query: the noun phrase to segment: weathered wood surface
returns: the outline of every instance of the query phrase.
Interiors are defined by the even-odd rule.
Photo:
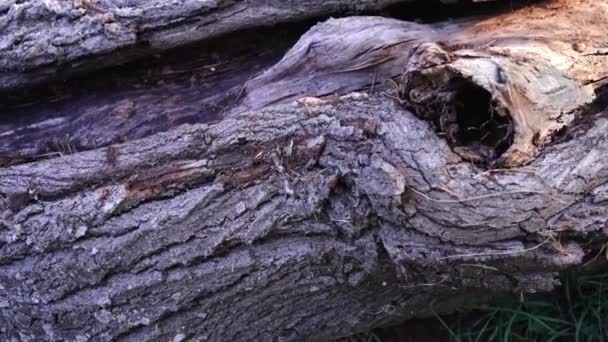
[[[0,166],[54,156],[54,152],[66,154],[108,145],[113,142],[141,138],[182,123],[205,122],[218,119],[243,95],[243,83],[277,61],[315,21],[238,32],[154,55],[153,57],[67,79],[59,73],[47,76],[56,82],[22,89],[5,89],[0,91]],[[481,14],[491,9],[487,6],[457,6],[441,8],[438,3],[418,3],[406,2],[390,8],[385,13],[404,19],[423,17],[436,21],[446,17],[446,13],[453,15]],[[104,52],[87,57],[101,59],[104,63],[90,62],[93,69],[122,62],[114,53]],[[24,31],[24,26],[11,25],[4,28],[5,38],[15,34],[10,30]],[[71,68],[58,60],[51,65],[75,74],[78,68]],[[27,31],[31,38],[23,41],[26,46],[34,39],[42,39],[35,31]],[[31,24],[41,30],[49,23],[49,18],[42,16],[40,25]],[[16,71],[20,72],[29,64],[29,59],[22,59]],[[21,49],[18,42],[10,49]],[[347,87],[353,89],[360,88],[358,84]],[[64,6],[77,5],[65,1]],[[14,8],[23,4],[12,4]],[[0,56],[10,57],[8,53]]]
[[[225,88],[237,93],[237,101],[208,123],[171,127],[182,122],[166,120],[166,128],[151,122],[149,133],[138,133],[132,124],[132,140],[108,146],[117,128],[110,125],[94,149],[0,169],[0,338],[8,340],[130,341],[153,340],[313,340],[343,336],[412,317],[449,311],[472,299],[482,301],[500,292],[524,293],[552,290],[559,271],[581,269],[607,241],[608,113],[602,109],[603,35],[590,33],[588,27],[606,25],[606,1],[555,0],[493,18],[426,25],[368,16],[327,21],[312,28],[277,64],[242,85],[238,72]],[[202,102],[216,95],[193,89]],[[538,34],[523,36],[527,25]],[[179,108],[161,100],[155,106]],[[337,95],[363,89],[342,98]],[[535,88],[522,80],[539,83]]]
[[[595,101],[608,76],[608,57],[605,46],[608,42],[603,33],[608,30],[608,7],[605,1],[579,0],[560,0],[524,8],[481,20],[463,20],[448,24],[421,25],[378,18],[365,18],[331,21],[317,26],[307,33],[282,61],[248,84],[242,106],[256,108],[282,100],[308,95],[318,96],[358,89],[376,82],[384,84],[388,78],[399,76],[396,84],[400,95],[412,110],[431,121],[455,144],[465,149],[461,155],[498,165],[520,165],[530,161],[555,134],[568,126],[589,103]],[[477,145],[494,150],[484,154]]]
[[[108,145],[119,138],[137,139],[180,124],[212,120],[227,115],[305,96],[324,96],[364,89],[383,91],[391,79],[410,109],[429,120],[456,146],[461,154],[476,162],[494,165],[521,165],[531,160],[556,133],[567,127],[588,104],[596,99],[596,92],[603,87],[608,65],[604,52],[605,40],[601,34],[587,33],[587,27],[595,26],[600,30],[608,29],[606,8],[601,2],[579,1],[559,1],[514,11],[486,19],[461,20],[450,24],[418,24],[383,18],[365,17],[333,20],[317,25],[304,35],[280,62],[259,76],[254,77],[273,60],[266,57],[236,58],[242,52],[261,44],[256,50],[277,57],[276,44],[260,43],[260,34],[242,49],[223,51],[222,70],[210,71],[214,64],[208,64],[209,55],[192,64],[205,69],[200,73],[180,72],[189,65],[165,63],[160,71],[153,72],[147,83],[127,77],[117,78],[138,89],[118,92],[114,95],[63,101],[37,116],[26,111],[40,111],[39,106],[23,109],[24,113],[10,109],[6,111],[12,118],[24,116],[28,118],[5,123],[0,153],[5,165],[24,158],[56,152],[62,153]],[[180,69],[178,81],[162,80],[176,68]],[[48,113],[55,110],[62,114],[51,119]],[[278,42],[290,42],[292,35]],[[575,17],[579,26],[571,26]],[[535,33],[525,35],[527,28]]]
[[[41,82],[56,76],[68,76],[121,63],[145,55],[243,29],[311,18],[329,14],[359,12],[365,10],[377,10],[400,0],[342,0],[336,1],[314,0],[310,1],[260,0],[180,0],[168,2],[164,0],[25,0],[3,0],[0,4],[0,90],[22,87]]]
[[[0,101],[0,165],[15,163],[56,152],[67,154],[108,145],[115,142],[138,139],[186,123],[198,123],[219,120],[228,107],[236,103],[246,81],[278,61],[304,31],[307,25],[290,25],[289,28],[281,27],[225,36],[216,40],[175,50],[154,58],[91,74],[56,84],[4,94]]]

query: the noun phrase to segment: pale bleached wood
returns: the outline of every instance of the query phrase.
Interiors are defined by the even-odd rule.
[[[450,114],[465,118],[475,113],[466,113],[467,108],[485,106],[486,115],[496,115],[510,130],[496,133],[505,135],[512,144],[502,156],[496,155],[498,165],[521,165],[529,162],[541,152],[544,145],[551,142],[555,133],[565,129],[597,99],[608,75],[608,55],[606,51],[608,23],[608,2],[592,0],[554,0],[483,19],[465,19],[450,23],[422,25],[381,18],[358,17],[331,21],[318,25],[303,37],[281,62],[247,84],[247,95],[235,112],[248,108],[260,108],[268,104],[304,96],[322,96],[386,84],[387,79],[395,77],[397,93],[413,111],[438,125],[441,120],[454,121]],[[456,107],[467,101],[463,110]],[[471,127],[456,127],[462,132]],[[461,141],[455,141],[455,145],[463,145]],[[446,133],[446,127],[438,127]]]

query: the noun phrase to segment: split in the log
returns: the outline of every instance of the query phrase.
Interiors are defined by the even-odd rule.
[[[602,22],[607,13],[601,6],[581,0],[576,5],[571,2],[554,1],[551,6],[523,8],[493,18],[461,20],[450,24],[417,24],[382,18],[363,17],[333,20],[318,25],[302,37],[280,62],[255,78],[255,74],[270,64],[267,56],[251,65],[233,59],[234,53],[221,57],[222,62],[215,67],[208,55],[201,59],[204,74],[165,84],[154,85],[154,77],[172,78],[176,67],[179,75],[188,76],[182,69],[189,63],[162,65],[162,72],[154,72],[151,82],[138,80],[137,70],[123,80],[129,84],[141,83],[141,87],[110,96],[99,95],[99,99],[84,97],[79,101],[68,99],[50,107],[56,114],[44,109],[45,120],[36,120],[29,109],[6,112],[25,118],[17,124],[6,124],[0,149],[1,163],[6,165],[100,147],[126,139],[138,139],[183,123],[204,122],[217,117],[218,113],[232,114],[306,96],[342,95],[352,91],[367,89],[372,92],[386,91],[391,79],[398,80],[402,98],[420,116],[431,120],[463,158],[484,165],[519,165],[531,161],[556,132],[568,126],[585,105],[595,100],[594,90],[603,85],[605,58],[601,53],[602,35],[589,35],[585,38],[569,25],[569,17],[580,18],[582,23]],[[274,46],[274,41],[262,42],[259,35],[248,46],[252,52],[259,52],[260,46]],[[432,97],[432,104],[416,103],[416,96]],[[455,95],[429,96],[447,91]],[[268,54],[275,54],[281,50],[267,49]],[[429,110],[444,114],[426,115]],[[424,84],[423,89],[416,89],[418,83]],[[427,78],[426,82],[412,81]],[[533,34],[526,33],[528,26]]]

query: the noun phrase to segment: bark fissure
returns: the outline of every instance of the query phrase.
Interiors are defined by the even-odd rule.
[[[198,183],[173,196],[142,202],[117,216],[104,218],[90,231],[96,238],[88,239],[89,230],[76,240],[62,238],[55,243],[82,251],[70,266],[74,273],[81,269],[97,278],[65,277],[53,267],[66,267],[63,256],[76,255],[68,248],[57,251],[38,237],[32,241],[41,252],[3,266],[3,275],[12,274],[11,269],[21,269],[21,277],[32,278],[39,272],[46,275],[31,284],[18,283],[5,277],[3,281],[59,310],[81,301],[89,294],[107,293],[110,298],[128,298],[130,292],[117,292],[125,283],[139,279],[150,284],[132,291],[143,293],[165,282],[170,275],[188,273],[201,268],[231,270],[229,259],[252,248],[263,253],[251,260],[251,264],[261,267],[272,258],[265,246],[292,246],[285,241],[311,240],[342,246],[370,245],[374,251],[381,244],[394,264],[396,275],[407,276],[406,284],[436,283],[444,279],[423,276],[422,270],[397,271],[404,265],[420,265],[443,272],[460,263],[501,261],[517,266],[526,255],[535,255],[529,262],[529,270],[520,271],[520,282],[536,270],[557,270],[577,262],[583,255],[573,244],[562,257],[547,244],[533,249],[555,227],[547,227],[547,217],[569,207],[572,202],[547,203],[547,197],[523,190],[527,187],[545,189],[544,182],[529,174],[493,174],[461,161],[427,123],[414,117],[386,98],[373,98],[360,95],[335,101],[321,101],[314,108],[286,107],[242,114],[236,121],[226,120],[214,125],[185,127],[182,132],[170,132],[184,140],[201,136],[200,132],[223,132],[204,153],[222,155],[234,146],[255,146],[271,164],[270,172],[249,178],[245,187],[216,177],[203,184]],[[30,254],[23,238],[40,234],[35,215],[20,221],[24,236],[6,244],[21,244],[24,256]],[[365,253],[356,257],[364,266],[352,277],[353,286],[372,274],[378,263],[366,259]],[[133,226],[132,219],[137,228],[125,234],[106,238],[110,245],[100,245],[96,234],[122,226]],[[475,184],[490,182],[493,196],[485,197],[483,209],[470,204],[480,200],[464,198],[478,195]],[[126,339],[154,335],[151,322],[121,336]],[[456,274],[447,277],[443,284],[459,288],[482,287],[476,280],[458,286]],[[578,140],[606,141],[600,128],[584,133]],[[72,202],[71,195],[54,202],[36,203],[43,206],[85,202]],[[112,186],[108,200],[122,201],[120,187]],[[125,143],[118,150],[147,149],[142,143]],[[119,260],[111,258],[114,248],[131,251]],[[249,165],[260,153],[250,153],[239,165]],[[518,243],[524,237],[539,237],[527,246]],[[296,122],[307,131],[284,130]],[[227,161],[220,162],[221,169],[236,162],[228,154]],[[542,156],[531,167],[543,172]],[[92,333],[110,337],[111,331],[93,329]],[[295,158],[299,155],[311,156],[315,166],[306,168],[309,158]],[[271,134],[270,144],[260,145],[261,137]],[[169,326],[179,320],[171,314],[165,323]],[[159,183],[139,182],[142,190]],[[188,162],[165,161],[170,165],[192,165]],[[16,166],[5,170],[9,175],[24,167]],[[450,167],[450,178],[442,178],[447,169],[440,164]],[[86,261],[93,248],[97,249],[93,259]],[[157,211],[161,205],[172,218]],[[51,225],[46,228],[47,234],[59,228]],[[92,213],[103,209],[91,203]],[[505,280],[504,288],[512,288],[511,280]],[[53,292],[48,292],[48,286],[60,284]],[[554,183],[559,177],[541,177]],[[94,166],[88,169],[94,179],[96,170]],[[169,229],[173,238],[161,237]],[[59,262],[48,264],[52,254]],[[24,296],[11,302],[27,302]],[[571,154],[570,158],[585,158],[579,154]],[[23,267],[35,261],[30,271]],[[70,158],[87,157],[85,152]],[[369,121],[370,110],[377,118]],[[158,170],[175,170],[161,165]],[[561,206],[552,212],[550,204]],[[248,336],[238,330],[234,336]],[[555,172],[558,168],[552,167],[544,172]],[[588,191],[589,183],[579,183]],[[91,191],[100,195],[102,187]],[[501,194],[503,190],[519,196]],[[459,176],[468,181],[457,182]],[[502,254],[493,255],[501,247]],[[49,165],[61,165],[51,160]],[[51,275],[43,270],[55,270]],[[523,288],[535,288],[527,283]],[[302,325],[311,322],[303,318]],[[190,328],[202,332],[205,328]]]

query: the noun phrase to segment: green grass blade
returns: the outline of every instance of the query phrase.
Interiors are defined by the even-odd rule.
[[[457,342],[462,342],[459,336],[452,331],[452,330],[445,322],[435,311],[431,309],[432,312],[435,317],[448,332],[453,339]]]

